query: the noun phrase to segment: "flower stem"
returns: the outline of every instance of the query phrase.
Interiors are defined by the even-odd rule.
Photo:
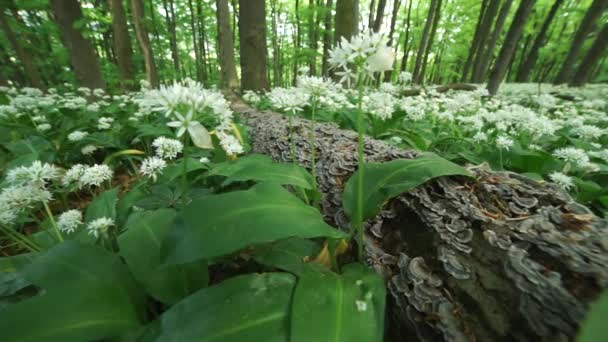
[[[503,153],[502,148],[499,148],[499,167],[502,172],[503,169]]]
[[[4,226],[0,226],[0,227],[5,233],[8,236],[18,244],[32,252],[36,252],[40,250],[40,247],[38,246],[28,238],[20,233],[9,228]]]
[[[316,169],[316,163],[315,159],[316,155],[315,134],[316,124],[316,102],[317,100],[315,96],[313,96],[312,99],[311,121],[310,144],[310,149],[311,147],[310,154],[311,158],[312,170],[313,190],[317,190]]]
[[[188,189],[187,173],[188,169],[187,170],[188,158],[188,145],[189,143],[188,134],[185,134],[184,137],[183,159],[182,183],[182,205],[185,206],[187,202],[186,197],[186,193]]]
[[[364,146],[363,127],[363,112],[362,108],[363,90],[363,85],[361,73],[359,70],[358,85],[357,114],[358,144],[357,147],[358,162],[357,175],[357,185],[356,212],[353,230],[351,234],[357,234],[358,256],[362,261],[364,256],[363,243],[364,236],[363,217],[363,180],[364,174],[363,170],[364,158],[363,150]]]
[[[52,227],[60,243],[64,240],[60,232],[54,219],[54,217],[49,207],[47,202],[43,202],[43,203],[46,213],[47,214]]]
[[[289,130],[290,150],[292,161],[294,165],[296,163],[295,150],[295,141],[293,137],[293,117],[295,114],[295,112],[290,115],[289,116]]]

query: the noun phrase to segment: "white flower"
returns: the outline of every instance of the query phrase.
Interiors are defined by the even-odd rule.
[[[399,82],[403,83],[404,84],[409,83],[412,79],[412,74],[408,72],[404,71],[399,74]]]
[[[509,150],[513,145],[514,144],[513,140],[506,136],[502,135],[496,138],[496,146],[501,149]]]
[[[0,224],[5,225],[10,225],[12,224],[16,221],[17,217],[17,212],[13,210],[10,208],[4,208],[0,207]]]
[[[89,133],[85,131],[77,131],[79,130],[71,132],[68,136],[68,140],[73,141],[79,141],[85,138]]]
[[[8,171],[7,176],[7,180],[10,184],[17,185],[31,185],[39,187],[44,187],[48,181],[49,182],[59,178],[61,173],[58,167],[51,164],[45,163],[44,164],[40,161],[35,161],[29,166],[22,166],[14,168]]]
[[[486,134],[482,132],[478,132],[471,138],[476,142],[482,142],[487,141],[488,138]]]
[[[596,139],[600,137],[605,134],[604,130],[596,126],[590,125],[583,125],[573,129],[574,134],[578,136],[579,137],[586,139]]]
[[[321,77],[301,75],[297,77],[297,86],[310,93],[312,96],[317,97],[329,90],[333,85],[331,82]]]
[[[357,310],[357,311],[362,312],[366,311],[367,309],[367,303],[364,301],[360,300],[356,300],[355,302]]]
[[[154,181],[156,181],[158,175],[160,175],[167,164],[166,164],[165,160],[159,157],[150,157],[145,159],[142,163],[140,167],[140,172],[144,175],[151,178]]]
[[[297,88],[289,88],[289,89],[277,87],[271,90],[267,95],[273,107],[294,114],[297,112],[302,111],[304,106],[308,105],[310,96],[308,93],[301,90]]]
[[[394,50],[387,46],[380,46],[375,53],[368,57],[367,64],[368,62],[368,70],[375,72],[382,72],[392,70],[395,57]]]
[[[364,111],[372,116],[376,117],[382,120],[386,120],[391,118],[394,110],[395,104],[395,98],[391,94],[383,92],[373,92],[363,98],[362,106]]]
[[[564,160],[564,161],[573,163],[578,166],[583,167],[587,166],[590,162],[589,157],[584,150],[578,148],[572,147],[568,147],[564,148],[561,148],[554,151],[553,155],[557,158]]]
[[[573,179],[570,177],[560,172],[554,172],[549,175],[550,180],[564,189],[567,190],[571,187],[573,186]]]
[[[243,148],[239,140],[232,135],[228,134],[223,131],[217,131],[216,134],[224,151],[229,155],[234,155],[239,154],[244,152]]]
[[[97,239],[100,235],[106,233],[110,227],[114,226],[114,220],[110,218],[105,217],[101,217],[92,221],[87,224],[87,229],[90,235],[94,235]]]
[[[182,116],[182,115],[178,113],[174,113],[177,119],[176,121],[172,121],[168,123],[167,122],[167,126],[175,128],[178,128],[177,133],[176,132],[177,137],[181,137],[186,131],[192,127],[193,115],[193,111],[191,110],[185,115],[187,116]]]
[[[110,129],[112,124],[114,121],[114,119],[110,117],[100,117],[98,121],[98,129],[101,130],[105,130]]]
[[[49,130],[53,127],[51,125],[47,123],[42,123],[44,124],[37,125],[36,128],[39,132],[44,132]]]
[[[205,157],[201,157],[199,160],[199,162],[205,164],[210,162],[209,158]]]
[[[57,228],[61,231],[69,234],[74,232],[78,227],[79,225],[83,224],[82,220],[83,216],[79,210],[73,209],[67,211],[63,213],[58,217],[57,224]]]
[[[90,155],[95,152],[98,148],[97,146],[91,145],[86,145],[81,149],[81,153],[85,155]]]
[[[112,180],[113,172],[109,166],[101,164],[103,165],[94,165],[89,167],[85,169],[80,179],[80,186],[100,186],[103,182]]]
[[[259,95],[255,92],[251,90],[246,90],[243,95],[243,99],[247,102],[251,104],[256,104],[261,101],[261,99]]]
[[[162,158],[170,160],[176,158],[178,154],[182,152],[183,148],[183,144],[179,140],[162,137],[158,137],[152,142],[152,146],[156,148],[156,155]]]
[[[86,166],[81,164],[76,164],[66,171],[62,179],[62,183],[64,186],[68,186],[73,183],[81,181],[80,180],[80,179],[84,173],[86,168]]]

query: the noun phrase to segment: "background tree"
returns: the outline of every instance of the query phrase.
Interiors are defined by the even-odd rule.
[[[589,79],[595,67],[604,54],[608,46],[608,23],[606,23],[598,34],[594,42],[581,62],[578,67],[572,81],[570,83],[571,86],[580,86],[586,83]]]
[[[423,76],[421,72],[423,61],[426,57],[426,48],[429,41],[429,35],[433,24],[433,20],[436,10],[438,4],[438,0],[431,0],[431,3],[428,12],[419,46],[418,52],[413,73],[413,82],[419,84]]]
[[[239,22],[240,56],[242,89],[260,91],[258,90],[268,89],[267,68],[266,63],[267,59],[266,36],[265,9],[265,0],[239,0]]]
[[[359,4],[359,0],[337,0],[336,5],[335,27],[334,44],[338,44],[343,36],[347,40],[358,33]]]
[[[151,46],[148,35],[148,32],[143,22],[145,17],[143,1],[141,0],[129,0],[131,4],[133,20],[134,25],[138,42],[143,54],[145,69],[146,80],[153,86],[158,86],[159,80]]]
[[[121,82],[121,86],[126,89],[133,89],[135,77],[135,66],[133,60],[133,52],[131,44],[131,39],[129,35],[126,16],[122,1],[123,0],[109,0],[109,2],[112,18],[112,29],[114,46]]]
[[[217,12],[218,40],[218,44],[220,67],[221,72],[220,83],[223,88],[234,89],[238,88],[238,80],[236,70],[234,54],[234,47],[232,37],[232,29],[230,26],[230,16],[228,4],[228,0],[216,0]]]

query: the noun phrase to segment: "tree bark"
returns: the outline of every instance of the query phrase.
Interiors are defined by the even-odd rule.
[[[471,68],[474,59],[478,51],[481,44],[481,35],[482,37],[481,27],[488,5],[488,0],[483,0],[480,10],[473,39],[470,46],[465,64],[463,70],[461,78],[460,77],[461,82],[465,82],[468,78],[469,71]]]
[[[323,51],[322,70],[321,72],[322,76],[329,76],[328,74],[329,66],[328,62],[329,56],[329,51],[331,50],[332,46],[331,32],[332,28],[332,18],[333,0],[326,0],[325,8],[324,13],[324,21],[323,44]]]
[[[301,35],[302,29],[301,31],[300,14],[300,4],[299,0],[295,0],[295,46],[293,63],[293,74],[292,83],[295,87],[298,73],[301,45]]]
[[[15,52],[17,58],[23,66],[29,85],[37,88],[44,89],[44,84],[40,73],[31,56],[21,45],[17,36],[16,36],[9,23],[3,7],[0,7],[0,25]]]
[[[496,44],[501,34],[513,0],[506,0],[503,4],[499,12],[499,14],[495,23],[493,31],[482,54],[482,56],[477,67],[474,71],[473,76],[473,83],[481,83],[484,79],[489,67],[493,57]]]
[[[436,9],[438,0],[431,0],[429,9],[425,23],[420,43],[413,73],[413,83],[420,84],[422,78],[421,71],[423,60],[425,57],[426,48],[428,43],[430,31],[433,24],[433,19]]]
[[[578,67],[570,86],[581,86],[588,82],[592,74],[594,68],[603,56],[608,46],[608,24],[604,24],[603,28],[599,33],[592,45]]]
[[[401,3],[401,0],[393,0],[393,6],[391,15],[391,19],[389,31],[389,38],[387,43],[388,47],[393,45],[393,37],[395,30],[396,23]],[[395,61],[393,69],[385,72],[384,77],[384,82],[390,82],[392,77],[392,73],[396,65],[396,59]],[[397,52],[398,44],[396,44],[395,55]]]
[[[281,55],[280,51],[279,42],[277,23],[278,10],[277,7],[277,0],[271,0],[271,14],[272,32],[272,36],[273,56],[272,54],[273,62],[273,83],[275,87],[280,87],[282,84],[282,79],[280,63]]]
[[[159,80],[151,46],[148,35],[148,31],[143,22],[145,15],[143,0],[130,0],[131,4],[133,21],[138,42],[144,58],[145,73],[147,82],[149,82],[151,86],[156,87],[159,85]]]
[[[239,20],[240,53],[242,89],[247,90],[261,91],[269,87],[267,76],[267,58],[266,35],[265,8],[265,0],[239,0]]]
[[[98,57],[90,40],[84,38],[80,31],[75,28],[75,24],[83,19],[82,11],[78,0],[51,0],[50,3],[56,22],[59,28],[60,35],[63,43],[69,51],[71,63],[75,73],[78,83],[82,86],[93,89],[100,88],[105,88],[106,84],[102,76],[101,69]]]
[[[358,33],[359,0],[337,0],[336,5],[334,44],[338,44],[343,36],[347,41]]]
[[[204,78],[203,76],[204,64],[202,63],[201,52],[198,39],[197,32],[197,27],[195,10],[191,0],[188,0],[188,6],[190,14],[190,21],[192,41],[195,57],[196,81],[202,82]]]
[[[217,19],[219,50],[220,76],[220,81],[222,88],[235,89],[238,87],[238,80],[236,70],[234,52],[234,47],[232,39],[232,29],[230,26],[230,14],[228,6],[228,0],[216,0],[217,12]]]
[[[603,12],[608,6],[608,1],[604,0],[594,0],[581,22],[577,31],[573,39],[568,53],[554,81],[554,84],[561,84],[566,83],[570,80],[572,72],[578,56],[588,35],[593,29],[597,20],[601,17]]]
[[[498,57],[492,69],[488,83],[487,89],[491,95],[495,95],[497,92],[500,84],[503,80],[505,76],[510,63],[514,55],[517,44],[520,39],[526,22],[533,6],[536,0],[522,0],[518,8],[510,27]]]
[[[384,12],[386,5],[386,0],[378,0],[378,5],[376,10],[376,14],[372,29],[373,29],[374,32],[379,32],[383,21],[384,16]]]
[[[202,7],[204,2],[197,0],[196,3],[196,11],[198,31],[198,44],[200,48],[202,68],[201,69],[203,82],[207,82],[209,75],[212,72],[208,68],[211,64],[207,62],[208,60],[208,48],[205,24],[205,18]],[[233,47],[234,45],[234,39],[233,41]],[[235,73],[236,76],[236,70]]]
[[[167,27],[169,33],[169,37],[171,53],[176,77],[180,79],[181,71],[181,66],[177,44],[176,27],[175,14],[173,1],[170,0],[170,4],[165,0],[163,0],[163,8],[164,8]]]
[[[598,217],[551,184],[541,184],[520,175],[508,172],[493,172],[482,166],[469,166],[476,178],[444,177],[431,181],[388,202],[380,214],[365,224],[365,242],[366,262],[387,280],[389,294],[388,333],[394,341],[416,340],[427,341],[550,341],[572,339],[591,302],[597,297],[608,282],[608,247],[605,242],[608,222]],[[324,194],[321,207],[327,221],[342,229],[348,229],[348,222],[342,210],[342,194],[344,185],[356,168],[357,133],[339,129],[333,124],[319,123],[316,128],[315,147],[320,158],[316,164],[319,190]],[[249,127],[253,152],[269,155],[278,162],[291,162],[288,121],[286,116],[267,112],[259,112],[237,102],[233,107]],[[402,150],[380,141],[366,138],[365,153],[367,162],[384,162],[400,158],[411,159],[420,156],[420,152]],[[297,147],[296,162],[310,169],[309,121],[296,118],[292,131]]]
[[[436,33],[441,15],[442,0],[438,0],[435,12],[433,16],[433,22],[432,26],[431,31],[422,62],[422,66],[420,71],[419,84],[424,84],[425,82],[426,71],[428,62],[428,57],[433,47],[434,40],[436,35]]]
[[[479,70],[481,62],[485,54],[486,47],[490,38],[491,31],[492,25],[497,14],[499,9],[500,0],[490,0],[480,28],[479,46],[474,58],[471,78],[471,82],[480,83],[481,81],[477,75],[475,74],[475,70]]]
[[[135,71],[135,66],[133,62],[133,53],[131,43],[131,39],[129,35],[125,11],[122,0],[110,0],[110,9],[112,17],[112,25],[114,48],[116,54],[118,67],[119,67],[119,74],[121,82],[121,87],[124,89],[134,89]]]
[[[368,29],[372,29],[375,19],[374,17],[375,9],[375,0],[371,0],[370,3],[369,10],[368,25]]]
[[[317,11],[315,1],[317,0],[309,0],[309,7],[308,30],[308,34],[309,58],[309,62],[308,64],[311,75],[316,75],[316,57],[318,46],[317,42],[318,32],[318,23],[316,19]]]
[[[409,42],[410,38],[410,34],[411,28],[410,29],[411,23],[411,11],[413,3],[413,0],[410,0],[409,2],[406,19],[406,29],[404,43],[404,55],[402,59],[400,69],[402,72],[406,71],[407,67],[408,56],[410,51],[410,46]]]
[[[527,82],[536,64],[540,50],[546,42],[547,33],[559,8],[564,1],[565,0],[555,0],[542,26],[540,31],[536,37],[529,53],[520,66],[516,78],[516,82]]]

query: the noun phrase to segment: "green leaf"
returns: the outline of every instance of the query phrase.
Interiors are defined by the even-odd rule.
[[[291,272],[295,274],[300,274],[306,270],[310,269],[309,263],[305,262],[305,260],[314,258],[320,252],[320,246],[315,242],[307,239],[297,238],[294,237],[282,240],[269,244],[260,246],[253,252],[252,256],[257,263],[277,268]]]
[[[85,219],[87,223],[91,221],[102,217],[106,217],[114,219],[116,218],[116,207],[118,200],[118,188],[114,188],[106,191],[97,196],[89,205],[86,210]]]
[[[608,317],[608,291],[604,291],[599,300],[592,305],[585,320],[582,324],[580,332],[577,341],[580,342],[601,342],[605,341],[608,334],[608,325],[606,325],[606,317]]]
[[[179,177],[181,177],[184,169],[184,159],[181,159],[175,163],[168,165],[162,172],[158,179],[158,184],[169,182]],[[187,158],[187,174],[193,171],[200,170],[206,168],[199,160],[191,158]]]
[[[185,263],[200,259],[209,259],[233,253],[250,245],[269,242],[295,236],[304,238],[323,237],[343,238],[346,234],[326,224],[318,210],[307,205],[276,183],[261,183],[248,190],[201,197],[192,201],[183,211],[181,218],[184,224],[177,225],[166,242],[166,261],[173,264]]]
[[[387,200],[410,190],[434,178],[451,175],[472,176],[466,169],[436,155],[432,153],[425,153],[415,159],[403,159],[395,160],[384,163],[366,163],[362,166],[364,171],[363,188],[363,219],[369,219],[376,215]],[[356,211],[357,180],[358,170],[348,179],[344,192],[344,206],[346,214],[352,218]]]
[[[145,288],[147,292],[160,301],[167,303],[173,303],[185,297],[191,293],[207,285],[208,277],[206,261],[183,265],[175,265],[161,266],[161,243],[169,231],[177,215],[174,209],[160,209],[155,211],[138,212],[130,215],[126,225],[129,229],[119,236],[118,242],[122,255],[134,276]]]
[[[323,272],[313,269],[300,275],[294,294],[291,321],[291,341],[297,342],[318,341],[383,341],[385,301],[386,294],[384,282],[377,274],[361,264],[355,263],[344,266],[342,274],[337,274],[329,271]]]
[[[39,295],[0,310],[0,329],[3,341],[72,341],[97,340],[117,335],[135,328],[140,324],[144,305],[144,299],[128,270],[118,257],[98,247],[79,243],[74,241],[65,241],[36,258],[22,273],[26,279],[45,290]],[[33,325],[31,317],[39,317]]]
[[[260,341],[268,342],[281,341],[289,341],[289,313],[292,291],[295,281],[292,275],[285,273],[265,273],[244,275],[229,279],[217,285],[201,290],[179,302],[161,316],[161,334],[157,341],[219,341],[223,342]]]
[[[270,181],[285,185],[293,185],[308,189],[312,189],[312,176],[303,168],[297,165],[289,163],[274,163],[270,157],[263,155],[254,154],[240,158],[234,161],[228,161],[214,165],[208,176],[220,175],[227,177],[223,184],[224,186],[234,182],[252,180],[260,182],[265,181]]]

